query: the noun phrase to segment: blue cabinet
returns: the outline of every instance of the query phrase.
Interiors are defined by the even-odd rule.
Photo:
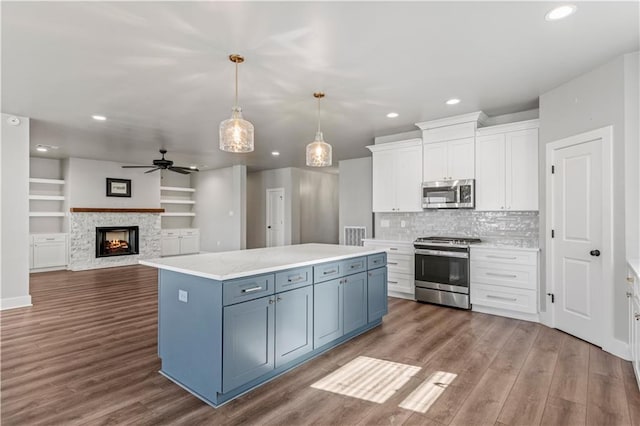
[[[387,286],[387,267],[383,267],[368,271],[367,289],[368,323],[382,318],[388,311]]]
[[[273,295],[229,306],[223,308],[223,369],[222,392],[227,392],[269,372],[275,368],[274,356],[275,301]]]
[[[343,302],[342,279],[336,279],[314,285],[314,348],[317,348],[338,338],[343,335]]]
[[[344,308],[343,316],[344,320],[343,325],[343,333],[346,334],[363,326],[367,323],[367,274],[364,272],[345,277],[342,281]],[[362,258],[361,262],[366,264],[366,259]]]
[[[275,368],[283,365],[313,350],[313,286],[309,286],[277,294],[276,298],[275,329]]]

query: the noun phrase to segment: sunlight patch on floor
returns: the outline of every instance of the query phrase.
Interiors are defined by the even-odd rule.
[[[422,413],[426,413],[431,406],[453,381],[457,376],[457,374],[439,371],[438,371],[430,375],[420,386],[419,386],[404,400],[399,405],[399,407]]]
[[[409,365],[367,357],[359,356],[334,372],[311,385],[312,388],[323,390],[343,395],[378,403],[383,403],[414,376],[422,368]]]

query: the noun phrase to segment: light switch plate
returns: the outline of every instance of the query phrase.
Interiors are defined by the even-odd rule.
[[[188,301],[188,292],[184,290],[179,290],[178,293],[178,300],[181,302],[187,303]]]
[[[406,226],[406,221],[402,220],[400,223],[401,228],[407,227]]]
[[[390,225],[390,221],[388,220],[381,220],[380,225],[383,228],[388,228]]]

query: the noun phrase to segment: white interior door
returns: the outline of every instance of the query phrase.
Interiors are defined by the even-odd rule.
[[[266,243],[267,247],[284,246],[284,188],[271,188],[266,190]]]
[[[603,258],[599,255],[603,247],[603,161],[602,139],[593,139],[585,135],[584,140],[575,140],[575,143],[552,150],[552,161],[555,171],[551,176],[551,224],[554,234],[551,244],[551,275],[555,298],[553,306],[556,327],[580,338],[598,345],[603,346],[603,324],[606,300],[605,293],[607,281],[603,275]]]

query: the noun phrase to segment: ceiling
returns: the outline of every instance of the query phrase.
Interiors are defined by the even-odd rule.
[[[539,95],[621,54],[639,49],[639,2],[579,2],[576,14],[562,21],[548,22],[543,18],[556,2],[28,2],[2,2],[2,111],[31,118],[32,155],[59,157],[71,156],[147,164],[162,146],[170,151],[167,157],[184,165],[197,164],[208,169],[244,163],[252,170],[304,165],[304,148],[316,135],[316,102],[312,92],[323,91],[327,94],[322,103],[322,127],[326,141],[333,145],[333,161],[366,156],[374,136],[415,129],[412,123],[480,110],[494,115],[536,108]],[[239,102],[246,118],[255,125],[255,152],[248,154],[227,154],[218,150],[218,123],[229,117],[233,103],[234,66],[227,58],[233,52],[246,57],[239,71]],[[36,142],[61,147],[44,155],[34,151]],[[109,120],[100,123],[91,119],[92,114],[104,114]],[[455,96],[462,103],[450,107],[443,102]],[[392,110],[400,115],[393,120],[385,116]],[[280,150],[280,158],[271,157],[271,150]]]

